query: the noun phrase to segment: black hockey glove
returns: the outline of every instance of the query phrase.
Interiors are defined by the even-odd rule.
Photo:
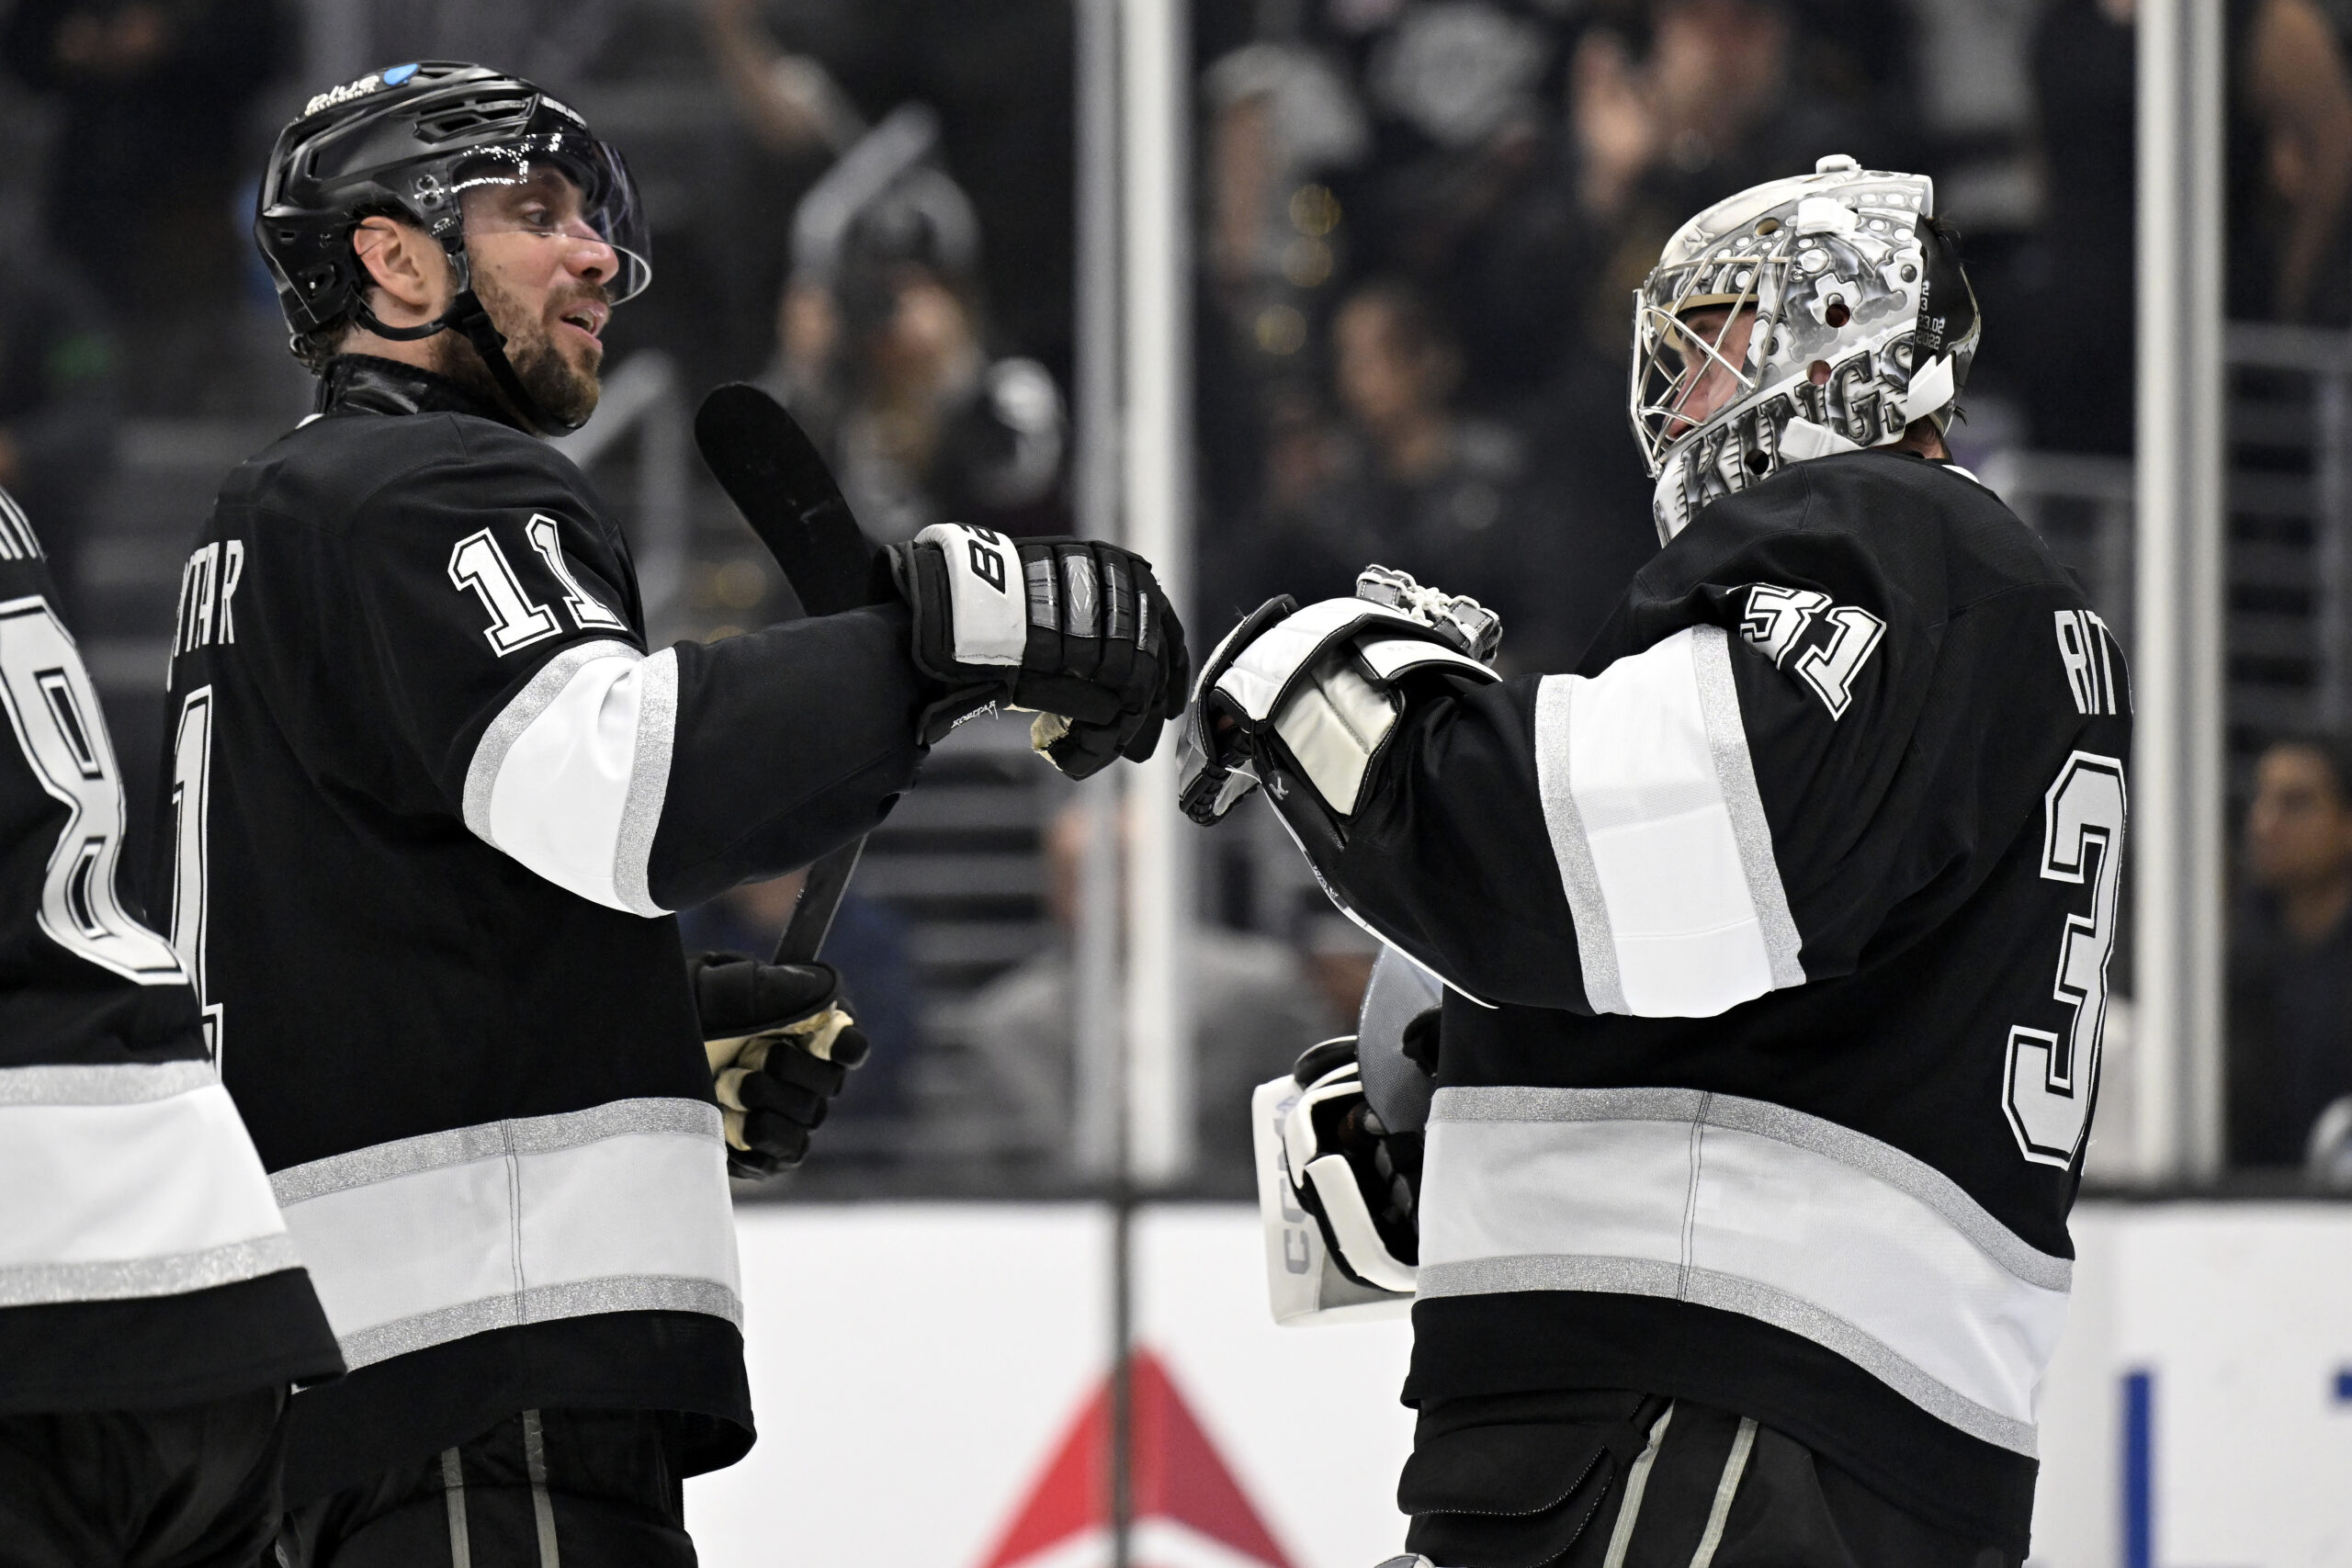
[[[704,953],[688,958],[688,968],[726,1134],[729,1174],[741,1178],[763,1178],[799,1164],[847,1073],[865,1059],[869,1044],[839,998],[839,975],[826,964],[771,964],[737,953]]]
[[[888,589],[913,609],[913,660],[949,693],[924,715],[924,742],[933,743],[961,721],[995,704],[1038,711],[1032,741],[1063,773],[1087,778],[1120,757],[1140,761],[1155,750],[1164,723],[1182,714],[1191,667],[1181,624],[1144,558],[1116,547],[1072,538],[1018,539],[964,525],[935,525],[882,553]]]

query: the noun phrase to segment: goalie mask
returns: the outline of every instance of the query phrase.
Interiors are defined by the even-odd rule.
[[[1813,175],[1765,183],[1721,201],[1682,225],[1635,296],[1630,413],[1656,486],[1652,509],[1661,542],[1670,541],[1709,501],[1761,481],[1792,462],[1894,443],[1917,418],[1947,429],[1978,343],[1977,309],[1951,231],[1933,220],[1933,183],[1925,175],[1861,170],[1850,156],[1823,157]]]

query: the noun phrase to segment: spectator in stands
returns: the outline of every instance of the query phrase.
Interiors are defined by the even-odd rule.
[[[2020,365],[2034,444],[2048,450],[2129,454],[2132,441],[2132,382],[2134,360],[2136,160],[2134,0],[2053,0],[2034,39],[2033,69],[2047,175],[2047,209],[2024,300],[2027,315],[2008,341],[2031,346],[2031,362]],[[2225,17],[2227,118],[2224,177],[2228,311],[2234,320],[2304,321],[2339,327],[2352,320],[2352,255],[2347,255],[2346,208],[2352,186],[2352,96],[2339,39],[2314,0],[2228,0]]]
[[[80,587],[77,567],[89,505],[112,464],[116,415],[115,344],[96,295],[60,261],[41,254],[32,234],[0,232],[0,488],[13,495],[31,516],[38,516],[63,613],[82,626],[88,622],[75,611]]]
[[[1058,379],[1069,373],[1072,289],[1073,7],[1068,0],[860,0],[855,4],[811,4],[807,0],[701,0],[707,42],[754,135],[773,155],[845,152],[869,123],[877,126],[895,107],[918,101],[935,112],[942,132],[934,161],[967,195],[989,244],[975,259],[974,295],[989,302],[991,334],[1037,358]],[[736,225],[757,233],[763,217],[752,211]],[[779,255],[765,294],[772,300],[782,279]]]
[[[2244,1167],[2302,1165],[2313,1123],[2331,1102],[2352,1093],[2352,747],[2340,736],[2298,738],[2274,744],[2259,758],[2245,831],[2245,866],[2253,889],[2241,912],[2232,964],[2232,1162]]]
[[[169,412],[191,400],[224,332],[236,330],[235,299],[247,243],[234,204],[236,141],[247,107],[286,61],[289,27],[274,0],[18,0],[0,25],[0,62],[28,87],[53,96],[62,111],[45,183],[46,220],[51,240],[100,294],[117,322],[146,346],[141,378],[128,389],[142,408]]]
[[[906,105],[861,137],[805,197],[795,220],[793,272],[778,310],[778,356],[763,380],[825,449],[860,525],[880,543],[905,539],[933,522],[959,521],[1025,535],[1068,532],[1061,481],[1066,438],[1060,393],[1045,367],[1029,357],[990,357],[984,344],[978,216],[967,196],[937,164],[938,118],[922,105]]]
[[[1907,167],[1909,12],[1881,0],[1303,0],[1258,9],[1256,37],[1214,55],[1208,70],[1206,278],[1213,304],[1202,337],[1201,427],[1213,513],[1234,513],[1296,473],[1298,407],[1337,327],[1331,304],[1369,276],[1408,279],[1453,325],[1463,407],[1540,424],[1544,452],[1569,442],[1577,478],[1624,458],[1599,449],[1588,422],[1599,383],[1623,381],[1627,299],[1673,228],[1690,211],[1765,177],[1803,170],[1822,152],[1848,152],[1883,167]]]
[[[1867,167],[1910,168],[1907,125],[1884,111],[1890,83],[1817,78],[1807,67],[1815,58],[1870,59],[1883,70],[1901,58],[1905,39],[1885,37],[1887,18],[1866,29],[1846,29],[1841,20],[1851,6],[1796,6],[1789,0],[1650,0],[1648,48],[1641,53],[1620,29],[1596,28],[1584,35],[1572,64],[1571,118],[1575,144],[1576,196],[1584,227],[1579,257],[1586,277],[1586,322],[1611,358],[1622,356],[1627,300],[1684,217],[1732,193],[1770,178],[1807,172],[1824,153],[1850,152]],[[1837,28],[1846,48],[1815,49],[1809,27]]]
[[[1192,934],[1186,984],[1194,1020],[1195,1188],[1236,1197],[1253,1191],[1248,1096],[1254,1086],[1287,1070],[1305,1047],[1344,1030],[1295,950],[1272,939],[1204,922]],[[1075,932],[1080,862],[1090,825],[1083,808],[1074,807],[1054,818],[1046,835],[1049,910],[1057,933],[1047,950],[987,985],[969,1003],[968,1033],[985,1066],[989,1093],[1019,1126],[1024,1145],[1052,1152],[1053,1164],[1065,1165],[1070,1156],[1075,1120]]]
[[[1291,477],[1295,502],[1270,506],[1264,525],[1210,562],[1213,592],[1252,606],[1274,589],[1311,595],[1346,594],[1363,566],[1376,561],[1486,604],[1504,617],[1504,660],[1518,670],[1566,670],[1573,662],[1639,561],[1654,547],[1637,499],[1620,495],[1615,505],[1563,486],[1554,463],[1537,464],[1513,428],[1456,407],[1464,361],[1452,330],[1418,288],[1392,277],[1368,283],[1351,295],[1333,318],[1334,391],[1347,419],[1325,437],[1321,481],[1308,488]],[[1620,415],[1587,434],[1631,452]],[[1278,478],[1306,466],[1303,459],[1274,467]]]
[[[1225,325],[1256,375],[1279,381],[1314,362],[1311,335],[1349,280],[1385,272],[1405,276],[1442,304],[1463,334],[1469,378],[1488,402],[1531,393],[1555,368],[1573,298],[1558,265],[1566,243],[1555,165],[1566,7],[1513,0],[1405,0],[1372,5],[1330,0],[1295,9],[1295,25],[1262,27],[1261,37],[1214,60],[1204,78],[1212,108],[1207,272]]]

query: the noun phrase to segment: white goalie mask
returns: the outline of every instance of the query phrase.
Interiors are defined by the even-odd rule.
[[[1823,157],[1815,174],[1765,183],[1721,201],[1682,225],[1635,296],[1630,413],[1656,486],[1652,508],[1661,542],[1670,541],[1709,501],[1762,481],[1791,462],[1894,443],[1917,418],[1948,426],[1978,343],[1977,308],[1950,231],[1933,222],[1933,182],[1924,175],[1861,170],[1850,156]],[[1737,331],[1751,311],[1743,351]]]

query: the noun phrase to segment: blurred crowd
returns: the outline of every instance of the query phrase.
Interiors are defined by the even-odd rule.
[[[1568,669],[1656,540],[1624,406],[1631,292],[1679,222],[1720,197],[1835,152],[1931,174],[1963,243],[1988,325],[1956,446],[1964,463],[1997,447],[2119,457],[2132,449],[2133,0],[1194,0],[1199,637],[1274,592],[1339,594],[1374,560],[1498,609],[1511,671]],[[1074,27],[1071,0],[0,0],[0,479],[36,516],[72,595],[104,571],[78,570],[125,422],[291,418],[307,396],[244,231],[267,142],[309,93],[401,58],[481,58],[541,80],[629,152],[655,226],[654,288],[614,321],[609,365],[658,348],[688,389],[753,378],[784,399],[829,454],[867,531],[891,540],[948,517],[1032,535],[1071,528]],[[1074,820],[1041,790],[1023,810],[1039,874],[1023,905],[1036,944],[944,974],[919,899],[854,897],[835,943],[879,1045],[861,1095],[876,1159],[922,1145],[943,1102],[934,1058],[954,1046],[952,1115],[993,1106],[1009,1180],[1069,1176]],[[2246,1165],[2302,1165],[2334,1105],[2352,1131],[2352,801],[2341,737],[2300,735],[2265,753],[2247,784],[2233,964],[2233,1152]],[[2352,0],[2227,0],[2227,296],[2235,320],[2352,326]],[[1205,1185],[1245,1190],[1245,1089],[1351,1018],[1368,955],[1311,888],[1242,869],[1204,878],[1213,919],[1199,948]],[[787,608],[772,581],[718,548],[684,615],[706,636]],[[792,890],[770,886],[695,914],[696,935],[750,948],[774,931]]]

